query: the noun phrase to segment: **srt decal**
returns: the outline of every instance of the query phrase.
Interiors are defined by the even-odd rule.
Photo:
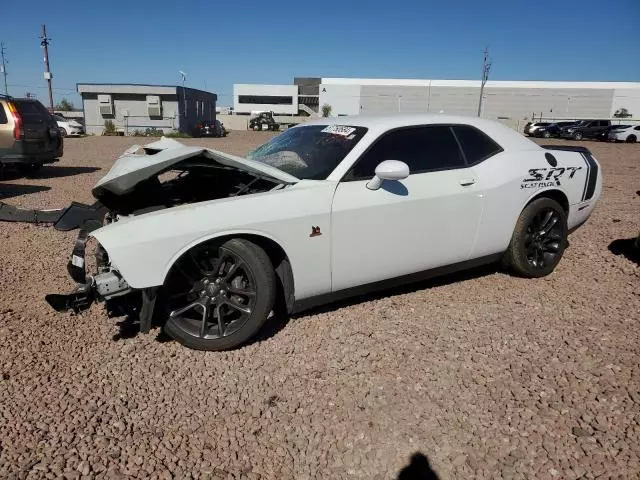
[[[572,179],[577,171],[582,169],[582,167],[556,167],[554,168],[539,168],[529,169],[528,173],[528,177],[524,178],[521,185],[521,189],[530,188],[539,188],[555,186],[561,186],[561,181],[560,180],[565,178]]]

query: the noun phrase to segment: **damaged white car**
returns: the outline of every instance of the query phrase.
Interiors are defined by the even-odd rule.
[[[141,331],[148,332],[154,317],[172,337],[188,347],[205,350],[230,349],[250,340],[279,305],[289,313],[367,290],[483,264],[500,261],[518,275],[537,278],[553,272],[568,244],[568,234],[589,218],[602,190],[602,175],[597,161],[585,147],[541,147],[500,123],[480,119],[437,115],[322,118],[287,130],[243,158],[166,139],[127,151],[92,191],[105,218],[84,223],[67,269],[80,286],[71,295],[48,294],[47,301],[57,310],[84,310],[95,300],[103,300],[112,316],[134,310],[140,317]],[[85,274],[85,245],[90,237],[95,238],[96,272]]]

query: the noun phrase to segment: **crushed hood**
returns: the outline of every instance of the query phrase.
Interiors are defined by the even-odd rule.
[[[108,173],[92,188],[92,194],[97,198],[106,191],[116,195],[126,194],[130,191],[140,182],[171,168],[175,164],[190,158],[199,157],[210,160],[212,164],[218,164],[230,167],[234,167],[264,177],[269,177],[283,183],[292,184],[300,181],[296,177],[276,168],[263,163],[228,154],[220,151],[194,146],[187,146],[173,139],[162,137],[161,139],[143,146],[135,145],[126,150],[116,161]]]

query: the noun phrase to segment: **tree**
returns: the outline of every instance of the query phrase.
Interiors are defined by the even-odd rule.
[[[324,104],[322,107],[322,116],[324,117],[328,117],[331,115],[332,109],[331,105],[327,104]]]
[[[627,108],[622,107],[617,109],[615,113],[614,112],[613,117],[618,118],[625,118],[632,117],[632,115],[628,110]]]
[[[65,98],[64,98],[55,106],[56,110],[65,111],[73,111],[74,107],[73,103],[69,101]]]

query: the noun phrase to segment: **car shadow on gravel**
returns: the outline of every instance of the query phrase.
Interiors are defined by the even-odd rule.
[[[260,330],[246,345],[249,345],[262,342],[271,338],[286,327],[290,320],[289,316],[279,311],[268,319]],[[119,331],[111,337],[113,341],[118,341],[135,338],[140,332],[140,327],[139,318],[136,313],[124,315],[116,324]],[[152,329],[158,331],[155,340],[161,343],[173,341],[173,339],[165,333],[162,327],[163,321],[160,314],[155,314],[152,324]]]
[[[98,167],[66,166],[56,166],[52,165],[50,166],[44,166],[38,171],[28,175],[28,178],[41,179],[47,179],[65,177],[80,175],[90,173],[92,173],[102,169]]]
[[[618,256],[623,256],[637,265],[640,265],[640,236],[636,238],[622,239],[615,240],[609,244],[608,248],[611,253]]]
[[[412,456],[409,464],[402,469],[397,476],[397,480],[439,480],[440,477],[437,474],[432,468],[427,457],[420,452],[416,452]]]
[[[9,183],[0,183],[0,200],[4,200],[8,198],[50,190],[52,187],[37,185],[25,185]]]

